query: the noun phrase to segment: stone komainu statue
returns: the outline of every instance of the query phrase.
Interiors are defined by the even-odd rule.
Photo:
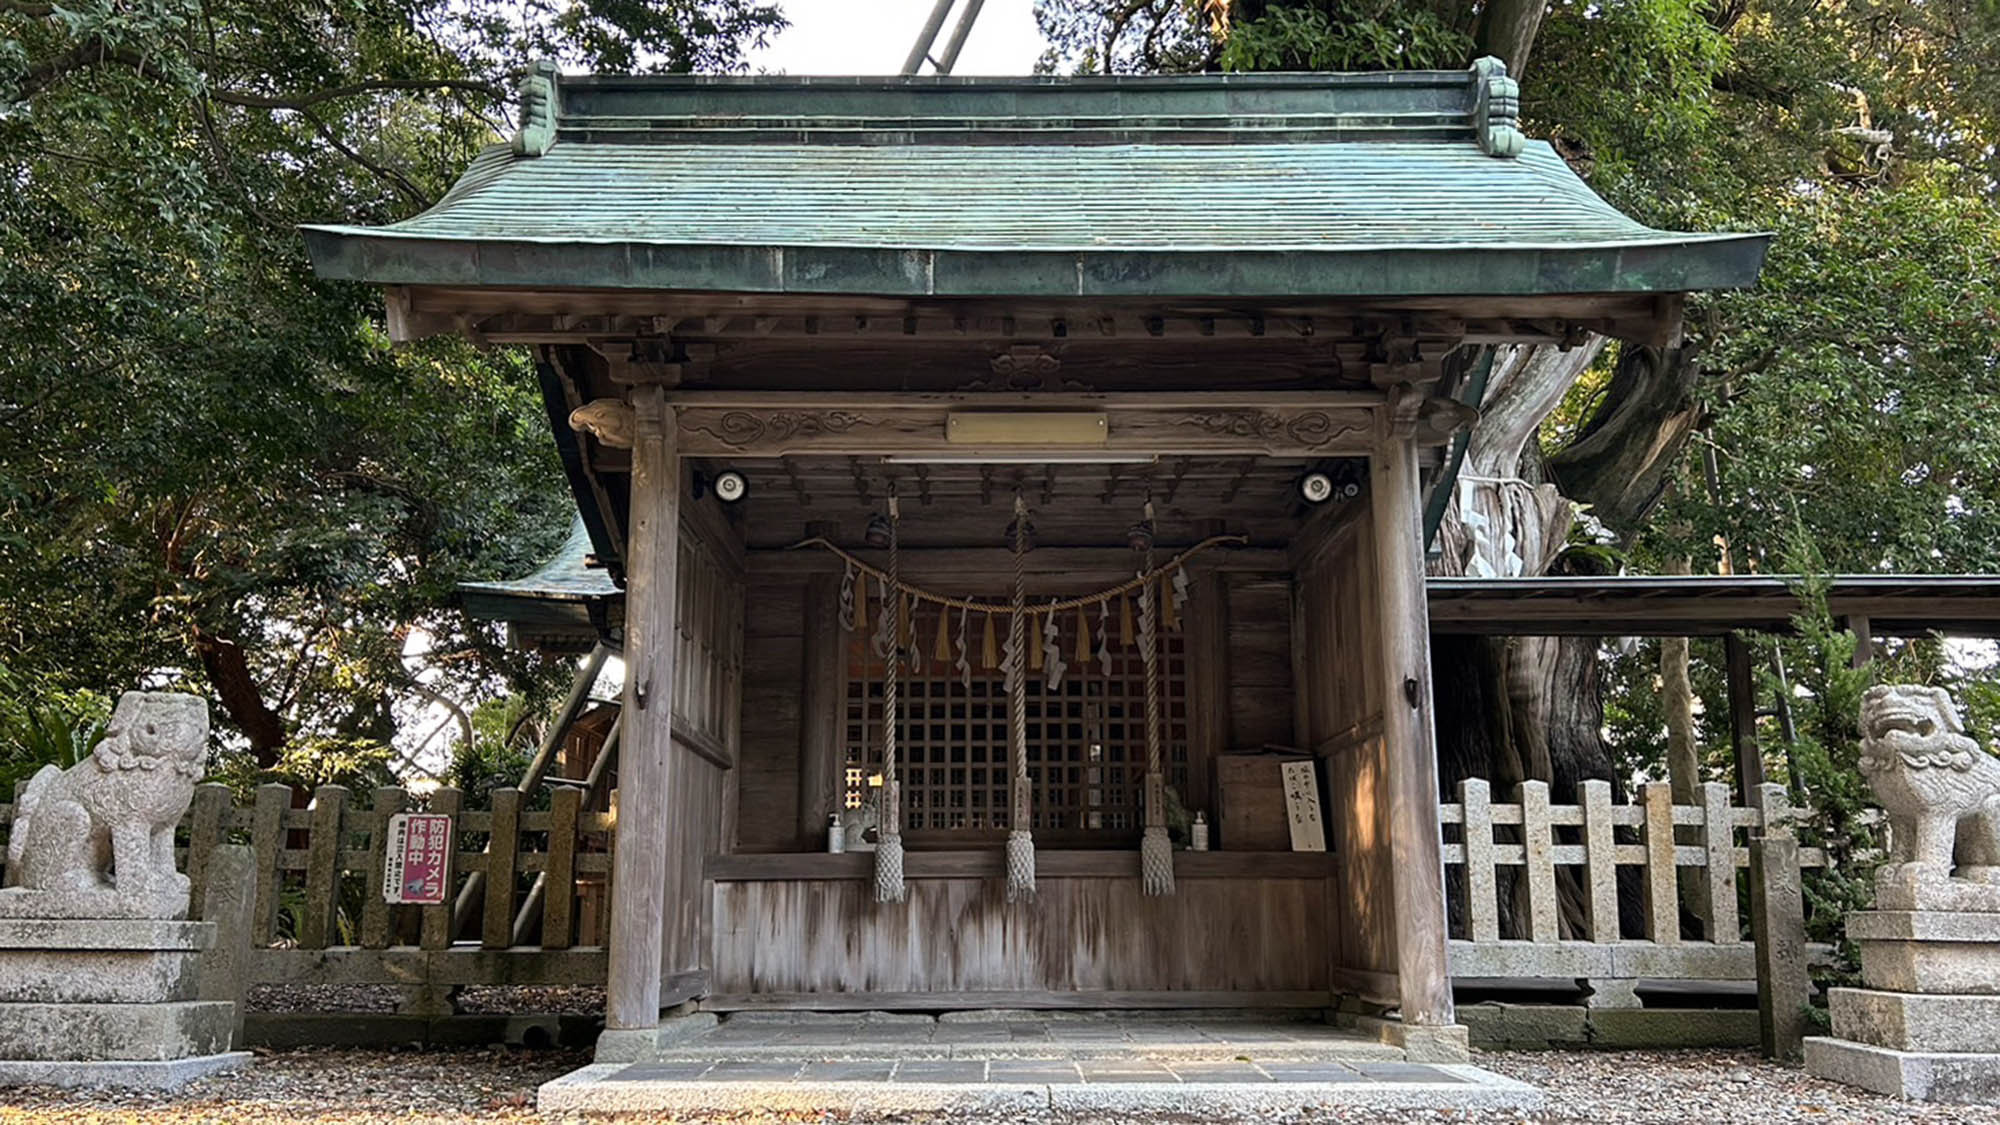
[[[183,918],[188,910],[189,882],[175,867],[174,834],[191,801],[194,784],[202,771],[209,729],[206,700],[193,695],[129,691],[120,698],[104,736],[90,756],[67,771],[47,765],[31,779],[20,800],[8,849],[9,867],[18,874],[19,887],[0,893],[0,916],[68,918]]]
[[[1916,685],[1884,685],[1868,690],[1861,708],[1862,749],[1858,765],[1891,821],[1892,845],[1889,861],[1878,871],[1878,908],[1999,908],[1964,901],[1921,903],[1899,899],[1948,893],[1960,900],[1974,897],[2000,904],[2000,764],[1967,735],[1950,696],[1941,689]],[[1895,905],[1882,900],[1885,894],[1898,896]]]

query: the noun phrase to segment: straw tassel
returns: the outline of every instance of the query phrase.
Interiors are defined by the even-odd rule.
[[[1077,611],[1075,661],[1080,666],[1087,666],[1091,658],[1092,648],[1090,630],[1086,607],[1079,606]]]
[[[1039,672],[1044,666],[1044,651],[1043,628],[1039,614],[1029,613],[1026,615],[1030,633],[1029,650],[1029,669]]]
[[[984,667],[990,670],[1000,667],[1000,659],[993,614],[989,612],[985,616],[982,657]]]
[[[1119,642],[1122,647],[1129,648],[1135,644],[1134,625],[1131,602],[1128,596],[1120,595],[1120,623]]]
[[[938,615],[938,621],[934,643],[934,658],[941,663],[949,663],[953,657],[949,625],[949,609],[941,608]]]
[[[1160,584],[1162,592],[1158,595],[1163,609],[1163,624],[1168,630],[1178,631],[1180,627],[1179,607],[1176,600],[1169,591],[1167,577],[1163,574],[1156,579]]]

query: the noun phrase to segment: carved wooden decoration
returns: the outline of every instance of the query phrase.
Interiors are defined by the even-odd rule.
[[[1372,438],[1372,405],[1347,402],[1355,396],[1327,396],[1328,404],[1303,401],[1253,407],[1197,395],[1010,395],[1009,407],[1044,408],[1068,416],[1081,407],[1104,415],[1104,441],[1091,446],[1092,453],[1156,456],[1198,455],[1335,456],[1365,453]],[[846,398],[817,409],[804,405],[797,396],[761,409],[742,394],[712,406],[694,392],[678,398],[683,452],[685,456],[904,455],[1033,452],[1036,442],[973,449],[947,436],[953,413],[992,400],[973,396],[913,396],[901,399]]]

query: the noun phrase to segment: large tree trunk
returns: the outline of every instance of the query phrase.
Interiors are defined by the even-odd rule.
[[[1696,420],[1689,393],[1695,374],[1689,353],[1624,346],[1601,402],[1572,445],[1545,462],[1535,440],[1542,423],[1603,346],[1600,342],[1564,353],[1552,348],[1501,348],[1439,533],[1434,575],[1530,576],[1549,573],[1560,556],[1591,567],[1588,556],[1563,556],[1575,503],[1586,504],[1611,530],[1628,540],[1659,497]],[[1466,776],[1488,779],[1502,795],[1521,780],[1546,780],[1556,802],[1574,801],[1583,780],[1602,779],[1623,790],[1604,743],[1596,638],[1439,638],[1434,647],[1434,677],[1441,687],[1437,711],[1441,785],[1447,800]],[[1575,888],[1564,888],[1564,930],[1579,933],[1585,913]],[[1503,934],[1511,931],[1509,894],[1502,893]],[[1621,903],[1621,914],[1632,914],[1637,899]]]
[[[1526,71],[1529,57],[1547,6],[1547,0],[1487,0],[1475,32],[1475,51],[1476,55],[1497,57],[1505,63],[1510,76],[1519,79]]]
[[[214,687],[226,713],[248,738],[253,758],[260,769],[274,768],[287,738],[285,719],[265,703],[248,665],[247,654],[239,644],[196,627],[193,632],[195,649],[210,683]]]

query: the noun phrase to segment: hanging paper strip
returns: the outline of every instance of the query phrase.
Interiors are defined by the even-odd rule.
[[[1180,613],[1190,599],[1190,580],[1185,567],[1175,567],[1172,576],[1172,604],[1177,621]]]
[[[1060,624],[1057,614],[1052,610],[1048,614],[1044,641],[1043,662],[1046,669],[1046,686],[1051,691],[1060,690],[1068,666],[1061,649]]]
[[[898,624],[893,610],[894,606],[886,582],[878,579],[878,610],[876,626],[872,640],[875,656],[889,660],[894,656],[897,643]]]
[[[1099,615],[1096,652],[1101,675],[1109,677],[1111,673],[1110,639],[1111,635],[1110,610],[1110,600],[1099,601]]]
[[[956,666],[959,672],[963,688],[969,695],[971,688],[971,676],[972,668],[969,656],[969,642],[968,638],[969,620],[969,610],[961,608],[956,640]]]
[[[856,629],[858,621],[857,615],[855,589],[856,569],[850,561],[844,569],[839,594],[839,620],[844,631],[852,632]]]

